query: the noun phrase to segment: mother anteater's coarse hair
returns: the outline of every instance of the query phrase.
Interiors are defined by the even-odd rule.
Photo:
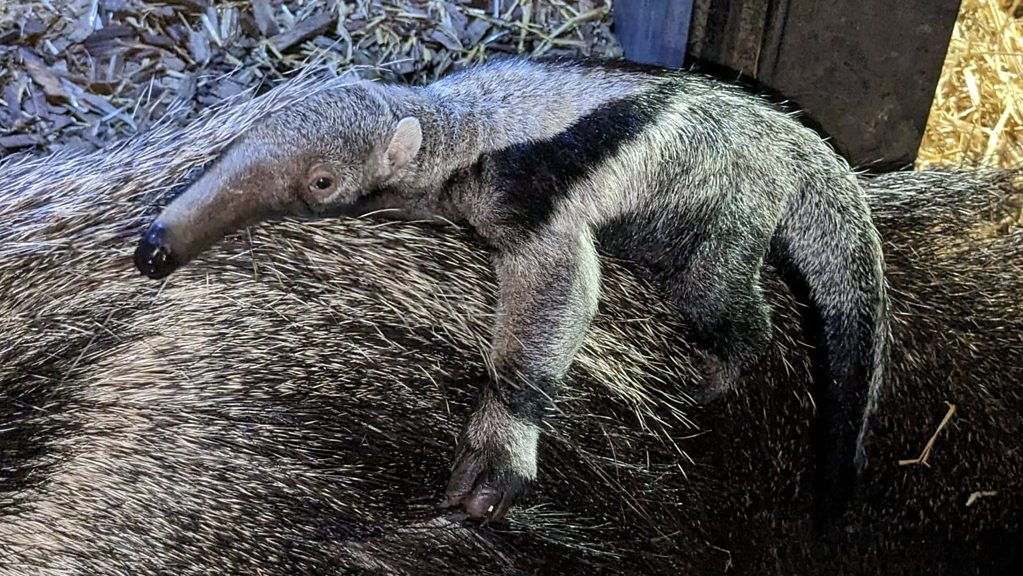
[[[605,304],[567,382],[566,408],[541,446],[543,483],[531,506],[511,511],[508,527],[466,525],[432,506],[440,498],[450,449],[471,395],[480,351],[487,341],[495,284],[485,253],[459,230],[350,221],[264,225],[238,235],[166,284],[145,283],[131,270],[131,252],[155,197],[166,198],[258,115],[297,96],[287,90],[230,109],[183,132],[161,130],[101,153],[8,162],[0,171],[0,573],[5,574],[290,574],[385,573],[436,574],[594,573],[991,574],[1018,568],[1020,515],[1023,318],[1020,232],[989,231],[1008,195],[1020,196],[1018,174],[895,173],[865,182],[886,247],[894,320],[891,386],[876,423],[875,463],[848,513],[852,528],[819,539],[808,527],[811,462],[807,439],[814,406],[807,392],[813,367],[791,298],[769,269],[763,280],[779,332],[751,381],[729,404],[693,409],[685,397],[697,387],[699,356],[678,337],[673,311],[617,262],[605,261]],[[918,456],[946,414],[948,401],[957,411],[937,435],[925,465],[898,463]]]

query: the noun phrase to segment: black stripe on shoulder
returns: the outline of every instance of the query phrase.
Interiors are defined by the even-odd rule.
[[[644,94],[609,102],[583,117],[563,132],[550,139],[515,145],[486,155],[481,160],[506,216],[506,225],[530,232],[542,227],[551,216],[559,200],[565,197],[573,185],[587,177],[601,163],[617,154],[659,118],[659,113],[677,88],[675,82],[666,81]]]

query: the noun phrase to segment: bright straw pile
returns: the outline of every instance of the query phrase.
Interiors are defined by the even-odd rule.
[[[960,12],[953,34],[919,154],[917,168],[931,165],[1023,167],[1023,0],[962,0]]]

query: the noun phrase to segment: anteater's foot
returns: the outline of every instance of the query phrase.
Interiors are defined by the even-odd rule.
[[[469,517],[490,522],[502,519],[510,508],[527,490],[536,476],[536,453],[538,429],[535,425],[521,421],[509,415],[504,407],[495,403],[485,403],[472,417],[462,434],[447,489],[444,505],[448,507],[461,507]]]
[[[470,450],[461,450],[446,490],[445,507],[461,507],[470,518],[487,521],[500,521],[512,505],[516,503],[529,487],[531,481],[482,453]]]

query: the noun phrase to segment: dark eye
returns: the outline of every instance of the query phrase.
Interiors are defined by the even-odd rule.
[[[322,176],[314,179],[313,185],[316,189],[321,190],[326,190],[330,189],[333,185],[333,181],[330,177]]]

